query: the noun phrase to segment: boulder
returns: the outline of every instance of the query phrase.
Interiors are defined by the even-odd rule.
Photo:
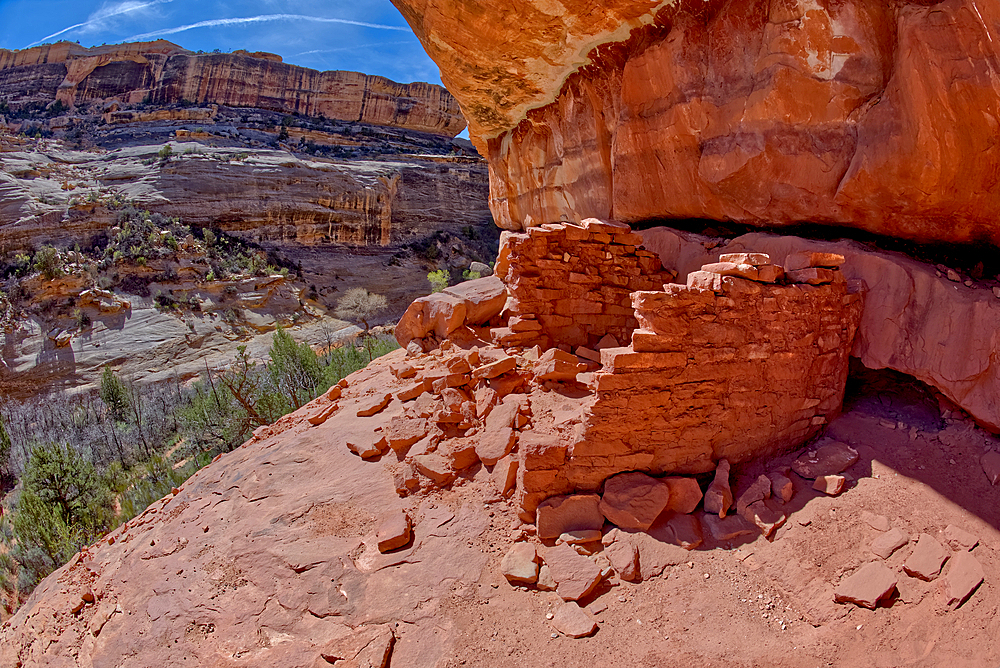
[[[481,325],[486,323],[502,311],[507,299],[507,288],[498,276],[489,276],[463,282],[445,289],[442,293],[460,299],[464,305],[464,324],[473,325]]]
[[[538,557],[534,544],[522,542],[513,544],[501,561],[501,572],[509,582],[516,584],[534,584],[538,578]]]
[[[608,520],[622,529],[644,531],[649,528],[670,502],[670,487],[662,481],[639,472],[630,472],[613,476],[605,481],[604,490],[600,503],[600,511]]]
[[[896,573],[880,562],[872,562],[864,565],[853,574],[843,579],[836,587],[834,597],[836,603],[853,603],[859,606],[874,609],[880,601],[887,599],[894,592],[898,579]]]
[[[577,530],[602,530],[605,519],[600,509],[601,498],[595,494],[579,494],[575,495],[551,497],[540,503],[536,511],[536,530],[538,537],[544,540],[557,538],[564,533]]]

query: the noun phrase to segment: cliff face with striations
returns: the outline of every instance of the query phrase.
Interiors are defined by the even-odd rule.
[[[137,43],[87,48],[65,42],[18,51],[0,50],[0,99],[6,99],[13,108],[24,103],[61,101],[68,106],[113,99],[128,103],[170,104],[183,101],[253,108],[404,128],[455,137],[466,126],[456,100],[442,87],[425,83],[399,84],[382,77],[339,71],[321,72],[283,63],[278,55],[240,51],[229,54],[195,54],[163,40],[151,43]]]
[[[886,3],[809,0],[619,1],[597,5],[572,2],[552,6],[536,0],[521,0],[488,8],[471,1],[393,0],[442,69],[442,79],[458,99],[470,122],[470,133],[491,165],[491,207],[500,226],[514,230],[535,224],[594,216],[631,222],[668,218],[700,218],[763,225],[784,225],[806,220],[928,242],[1000,242],[996,219],[1000,209],[1000,148],[994,138],[1000,122],[1000,9],[996,4],[962,0]]]

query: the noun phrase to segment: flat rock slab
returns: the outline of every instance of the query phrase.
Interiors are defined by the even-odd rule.
[[[876,538],[870,545],[871,552],[882,559],[888,559],[891,554],[908,543],[909,539],[908,535],[898,528],[892,528]]]
[[[978,544],[978,538],[973,534],[953,525],[948,525],[942,533],[942,537],[947,545],[956,551],[961,550],[970,551]]]
[[[385,393],[364,400],[360,403],[356,413],[358,417],[370,417],[382,411],[389,403],[393,397],[392,393]]]
[[[858,452],[846,444],[834,441],[825,444],[816,449],[798,458],[792,463],[791,467],[794,472],[804,478],[815,479],[819,477],[839,474],[857,462],[859,457]]]
[[[890,530],[890,523],[887,517],[880,515],[876,515],[868,511],[863,511],[861,514],[861,521],[871,527],[879,531],[886,532]]]
[[[409,515],[401,510],[391,513],[382,520],[376,532],[376,538],[379,551],[385,553],[402,547],[410,542],[412,535],[412,525]]]
[[[429,478],[436,484],[440,486],[448,485],[455,477],[455,473],[447,459],[441,455],[436,453],[431,453],[414,456],[412,459],[413,464],[418,471]]]
[[[758,532],[752,523],[738,515],[732,515],[722,518],[712,513],[706,513],[701,519],[703,525],[714,539],[718,541],[726,541],[745,536],[755,536]]]
[[[878,602],[888,597],[895,589],[898,578],[897,573],[880,562],[874,562],[863,565],[858,571],[842,580],[835,590],[833,599],[838,603],[853,603],[860,606],[873,609],[877,606]]]
[[[567,602],[559,605],[553,610],[553,617],[549,622],[555,630],[564,635],[571,638],[579,638],[589,636],[597,630],[597,623],[588,613],[576,603]]]
[[[535,546],[531,543],[521,542],[511,546],[501,563],[501,571],[509,582],[517,584],[534,584],[538,579],[538,557]]]
[[[538,537],[543,540],[558,538],[561,534],[578,530],[601,530],[605,522],[599,506],[601,499],[595,493],[565,496],[551,497],[540,504],[536,512],[536,527]]]
[[[980,563],[970,552],[961,551],[950,560],[949,569],[943,579],[942,588],[946,603],[950,607],[959,607],[984,580],[984,572]]]
[[[904,570],[910,576],[929,581],[937,577],[943,565],[950,555],[949,551],[938,542],[935,538],[928,534],[920,534],[912,553],[907,558],[904,563]]]
[[[625,530],[646,531],[670,503],[670,487],[662,481],[640,472],[630,472],[613,476],[605,481],[604,493],[599,506],[601,512],[610,521]]]
[[[568,545],[559,545],[544,552],[542,556],[556,585],[556,593],[565,601],[575,601],[585,597],[594,590],[601,578],[601,569],[594,561],[580,554],[574,549]]]

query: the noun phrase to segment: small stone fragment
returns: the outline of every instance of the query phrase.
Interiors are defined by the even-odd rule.
[[[556,592],[564,600],[578,600],[586,596],[594,590],[601,578],[601,569],[594,561],[578,553],[575,549],[568,545],[559,545],[545,551],[542,555],[543,560],[549,568],[551,576],[557,584]]]
[[[730,465],[727,460],[721,459],[717,466],[715,477],[705,494],[704,505],[706,512],[717,514],[720,518],[724,518],[733,502],[733,495],[729,480],[730,474]]]
[[[604,517],[599,508],[600,497],[595,494],[581,494],[576,495],[552,497],[542,502],[536,512],[536,520],[537,534],[540,539],[554,539],[563,533],[576,530],[602,529],[604,524]]]
[[[556,591],[557,584],[551,574],[551,571],[547,565],[543,564],[539,569],[538,578],[536,584],[536,589],[543,591]]]
[[[978,538],[974,535],[964,530],[953,525],[948,525],[944,530],[942,536],[946,544],[954,550],[963,550],[968,551],[973,549],[978,543]]]
[[[414,456],[412,459],[414,465],[419,472],[429,478],[436,484],[440,486],[445,486],[455,478],[455,474],[446,458],[436,453],[431,453]]]
[[[571,638],[580,638],[593,634],[597,629],[597,624],[584,609],[575,603],[567,602],[556,607],[553,612],[553,618],[549,623],[560,633]]]
[[[688,550],[694,550],[703,543],[703,535],[700,522],[695,515],[665,512],[648,531],[650,535],[659,541],[679,546]]]
[[[926,581],[930,581],[937,577],[944,563],[949,557],[949,552],[931,535],[924,533],[919,535],[917,542],[912,552],[905,561],[903,567],[905,572],[909,575]]]
[[[747,506],[743,513],[739,514],[758,527],[765,538],[770,538],[774,531],[784,524],[787,518],[785,514],[778,510],[771,508],[763,501],[757,501]]]
[[[879,536],[871,543],[870,548],[871,552],[883,559],[887,559],[895,551],[909,542],[909,538],[904,532],[897,528],[893,528]]]
[[[637,547],[632,541],[619,541],[605,548],[604,554],[610,562],[612,567],[621,579],[627,581],[641,581],[641,570],[639,564],[639,552]]]
[[[814,479],[820,476],[838,474],[845,470],[858,461],[859,456],[856,450],[843,443],[834,441],[826,443],[815,450],[809,452],[795,460],[792,464],[791,469],[803,478]]]
[[[534,584],[538,579],[538,557],[534,544],[521,542],[511,546],[501,563],[501,572],[509,582],[517,584]]]
[[[993,450],[984,454],[981,459],[981,464],[986,475],[991,484],[995,486],[1000,480],[1000,451]]]
[[[393,397],[392,393],[383,393],[361,404],[357,411],[357,417],[370,417],[380,412],[389,404]]]
[[[515,488],[517,472],[519,464],[516,458],[512,454],[502,459],[494,466],[491,477],[496,488],[502,496],[506,496]]]
[[[737,514],[745,516],[745,512],[748,506],[756,502],[771,498],[771,483],[769,478],[765,475],[760,475],[755,482],[738,498],[736,507]]]
[[[391,513],[383,519],[376,533],[376,538],[379,551],[383,553],[389,552],[404,546],[410,541],[412,534],[411,521],[407,513],[401,510]]]
[[[395,639],[391,626],[387,625],[360,626],[349,635],[330,642],[321,650],[320,655],[328,664],[369,668],[388,668]]]
[[[789,503],[794,494],[794,485],[791,480],[787,475],[787,468],[785,473],[778,471],[768,474],[768,478],[770,479],[772,496],[779,499],[784,503]]]
[[[818,476],[814,482],[813,488],[826,494],[832,496],[838,495],[843,491],[846,480],[845,476],[835,475]]]
[[[670,500],[670,487],[663,482],[640,472],[629,472],[613,476],[605,481],[604,493],[600,502],[600,510],[607,519],[622,529],[646,531],[667,506]]]
[[[984,580],[984,572],[980,563],[971,553],[963,551],[953,557],[950,562],[948,571],[943,579],[942,588],[947,606],[954,608],[960,606]]]
[[[867,608],[874,609],[880,601],[885,599],[891,595],[896,586],[897,580],[897,574],[880,562],[871,562],[863,566],[853,574],[843,579],[835,589],[834,600],[838,603],[845,603],[849,602]]]

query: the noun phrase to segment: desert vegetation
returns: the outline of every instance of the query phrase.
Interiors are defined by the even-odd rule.
[[[24,402],[6,401],[0,405],[0,483],[8,492],[0,517],[0,596],[7,611],[15,609],[42,579],[73,556],[79,549],[141,512],[148,504],[170,492],[219,453],[228,452],[245,442],[256,427],[269,424],[321,394],[342,378],[398,346],[391,336],[368,337],[329,348],[320,356],[307,344],[296,342],[288,332],[280,328],[274,333],[267,359],[254,360],[242,346],[234,363],[219,372],[208,369],[193,385],[174,382],[144,385],[120,376],[106,366],[98,391],[86,393],[54,393]]]

